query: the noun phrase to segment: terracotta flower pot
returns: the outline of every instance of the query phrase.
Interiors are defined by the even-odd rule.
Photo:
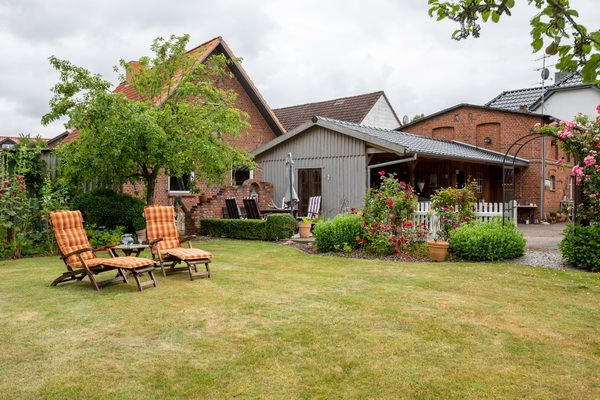
[[[311,229],[312,223],[308,222],[298,222],[298,227],[300,238],[309,238]]]
[[[427,241],[428,246],[429,250],[429,255],[432,261],[444,261],[446,257],[449,246],[449,243],[444,241]]]

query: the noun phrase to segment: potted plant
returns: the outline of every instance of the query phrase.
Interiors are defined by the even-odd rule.
[[[204,193],[206,192],[200,192],[199,197],[199,202],[202,203],[206,203],[208,200],[208,196]]]
[[[311,218],[302,218],[298,223],[298,227],[300,238],[309,238],[311,229],[313,223]]]
[[[462,188],[443,188],[437,189],[431,197],[432,203],[432,209],[436,217],[433,222],[433,227],[434,239],[427,242],[431,259],[435,261],[444,261],[449,247],[448,239],[451,231],[463,223],[470,221],[473,217],[473,212],[476,202],[475,194],[476,182],[472,181],[466,186]]]

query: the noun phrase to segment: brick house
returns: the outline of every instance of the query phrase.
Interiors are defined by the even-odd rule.
[[[260,169],[253,171],[239,169],[231,172],[231,185],[223,187],[217,186],[208,187],[202,182],[197,182],[198,188],[208,196],[208,201],[203,203],[199,201],[200,193],[190,193],[187,187],[187,177],[177,179],[164,175],[158,177],[155,192],[155,205],[172,205],[176,197],[180,197],[189,211],[186,230],[193,230],[193,226],[198,219],[210,217],[221,217],[225,197],[235,197],[240,200],[256,192],[263,208],[272,204],[272,185],[262,181],[262,175]],[[251,128],[235,139],[231,138],[228,142],[233,146],[250,151],[268,142],[285,133],[285,130],[241,65],[237,62],[233,62],[228,66],[234,78],[218,77],[217,86],[235,91],[237,95],[235,106],[248,114]],[[236,58],[222,37],[216,37],[187,52],[204,63],[210,56],[223,54],[229,61]],[[131,99],[139,99],[139,96],[126,80],[118,85],[113,92],[121,92]],[[123,192],[134,195],[141,195],[142,185],[127,184],[123,186]],[[79,133],[76,129],[61,140],[66,143],[78,137]]]
[[[517,140],[526,135],[539,123],[549,123],[553,121],[552,116],[536,114],[526,111],[510,110],[466,104],[459,104],[401,127],[402,131],[439,139],[459,141],[481,149],[491,150],[504,154]],[[534,221],[547,219],[549,211],[558,211],[564,203],[574,198],[574,182],[569,169],[564,169],[556,165],[557,160],[562,159],[566,162],[571,161],[553,140],[546,138],[531,141],[516,154],[518,147],[512,149],[511,154],[528,161],[527,165],[515,168],[515,200],[522,206],[520,211],[527,214],[532,211]],[[469,168],[463,168],[455,164],[450,169],[456,173],[448,175],[448,180],[443,186],[457,185],[459,179],[472,178],[486,182],[478,196],[486,202],[502,202],[502,171],[498,169],[482,170],[480,166],[473,165]],[[542,207],[542,191],[545,202]],[[520,218],[524,219],[529,216],[523,214]],[[545,148],[544,158],[542,152],[543,144]],[[542,165],[544,165],[544,174],[542,177]],[[535,208],[524,206],[534,204]],[[426,191],[425,195],[432,194]]]

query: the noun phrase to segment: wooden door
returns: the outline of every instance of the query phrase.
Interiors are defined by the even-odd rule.
[[[305,169],[298,169],[298,182],[299,212],[299,216],[306,216],[308,212],[309,198],[315,196],[322,196],[322,172],[320,168]]]

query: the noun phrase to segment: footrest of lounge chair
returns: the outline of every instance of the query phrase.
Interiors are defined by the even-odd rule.
[[[157,286],[155,277],[153,273],[156,267],[154,264],[150,266],[134,268],[129,269],[128,271],[133,274],[135,280],[138,287],[139,291],[143,291],[143,287],[151,285],[155,287]],[[140,276],[144,273],[148,273],[149,279],[145,281],[141,281]]]

